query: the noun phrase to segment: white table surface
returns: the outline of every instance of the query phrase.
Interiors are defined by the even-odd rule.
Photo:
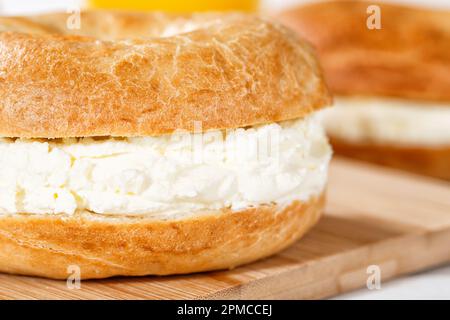
[[[381,284],[381,289],[375,290],[362,289],[335,297],[334,299],[450,299],[450,265],[442,267],[413,275],[411,275]],[[42,0],[38,1],[34,0],[0,0],[0,14],[29,14],[37,12],[44,12],[50,10],[67,10],[68,7],[77,4],[82,3],[82,0]],[[438,8],[450,8],[450,0],[391,0],[391,2],[403,3],[420,4]],[[262,0],[263,5],[263,9],[279,10],[296,3],[307,2],[304,0]]]
[[[334,297],[333,299],[339,299],[349,300],[354,299],[371,300],[386,299],[390,300],[403,299],[434,299],[439,300],[443,299],[447,300],[450,299],[450,264],[436,269],[399,278],[381,284],[381,288],[378,290],[374,290],[362,289],[352,292]]]

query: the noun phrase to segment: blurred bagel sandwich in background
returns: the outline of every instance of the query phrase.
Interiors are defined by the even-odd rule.
[[[326,112],[325,126],[336,153],[439,178],[450,179],[450,11],[435,10],[372,2],[354,1],[316,2],[279,13],[278,19],[311,42],[317,49],[326,79],[335,97],[335,107]]]

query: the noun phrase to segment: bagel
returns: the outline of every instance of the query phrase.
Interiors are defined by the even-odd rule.
[[[116,276],[167,275],[231,268],[274,254],[298,239],[318,221],[324,205],[327,171],[331,151],[317,111],[329,104],[331,100],[312,49],[284,27],[253,15],[239,14],[209,14],[175,15],[147,13],[95,11],[81,13],[81,29],[66,28],[68,14],[0,18],[0,271],[60,279],[68,278],[75,269],[82,280]]]
[[[325,117],[325,126],[337,153],[443,179],[449,179],[450,175],[450,89],[450,10],[437,10],[374,2],[368,3],[357,1],[334,1],[310,4],[285,11],[279,14],[278,19],[307,39],[316,47],[331,91],[336,95],[336,106]],[[380,29],[369,29],[366,22],[375,15],[374,6],[379,9]]]

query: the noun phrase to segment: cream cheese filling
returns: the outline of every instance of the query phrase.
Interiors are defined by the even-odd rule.
[[[39,139],[0,139],[0,214],[22,213],[43,214],[72,214],[79,210],[87,210],[100,214],[126,214],[135,215],[146,214],[163,215],[230,207],[233,211],[263,204],[275,203],[283,205],[295,200],[306,200],[321,193],[325,188],[331,151],[319,120],[313,115],[305,119],[238,129],[193,134],[180,132],[176,134],[159,137],[45,140]]]
[[[324,124],[328,134],[334,137],[352,142],[373,143],[426,147],[450,146],[450,104],[426,102],[417,102],[399,99],[377,98],[349,98],[337,97],[335,101],[335,106],[325,111],[324,116]]]

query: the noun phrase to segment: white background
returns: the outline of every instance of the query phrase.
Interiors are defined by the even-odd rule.
[[[364,289],[336,297],[338,299],[450,299],[450,266],[441,267],[441,268],[383,283],[380,290],[371,291]],[[0,0],[0,13],[13,15],[20,14],[28,14],[38,12],[61,10],[65,11],[71,5],[82,3],[83,0]],[[304,0],[262,0],[262,10],[271,12],[283,9],[296,4],[308,2]],[[392,0],[388,2],[422,5],[437,8],[443,8],[450,9],[450,0]]]

